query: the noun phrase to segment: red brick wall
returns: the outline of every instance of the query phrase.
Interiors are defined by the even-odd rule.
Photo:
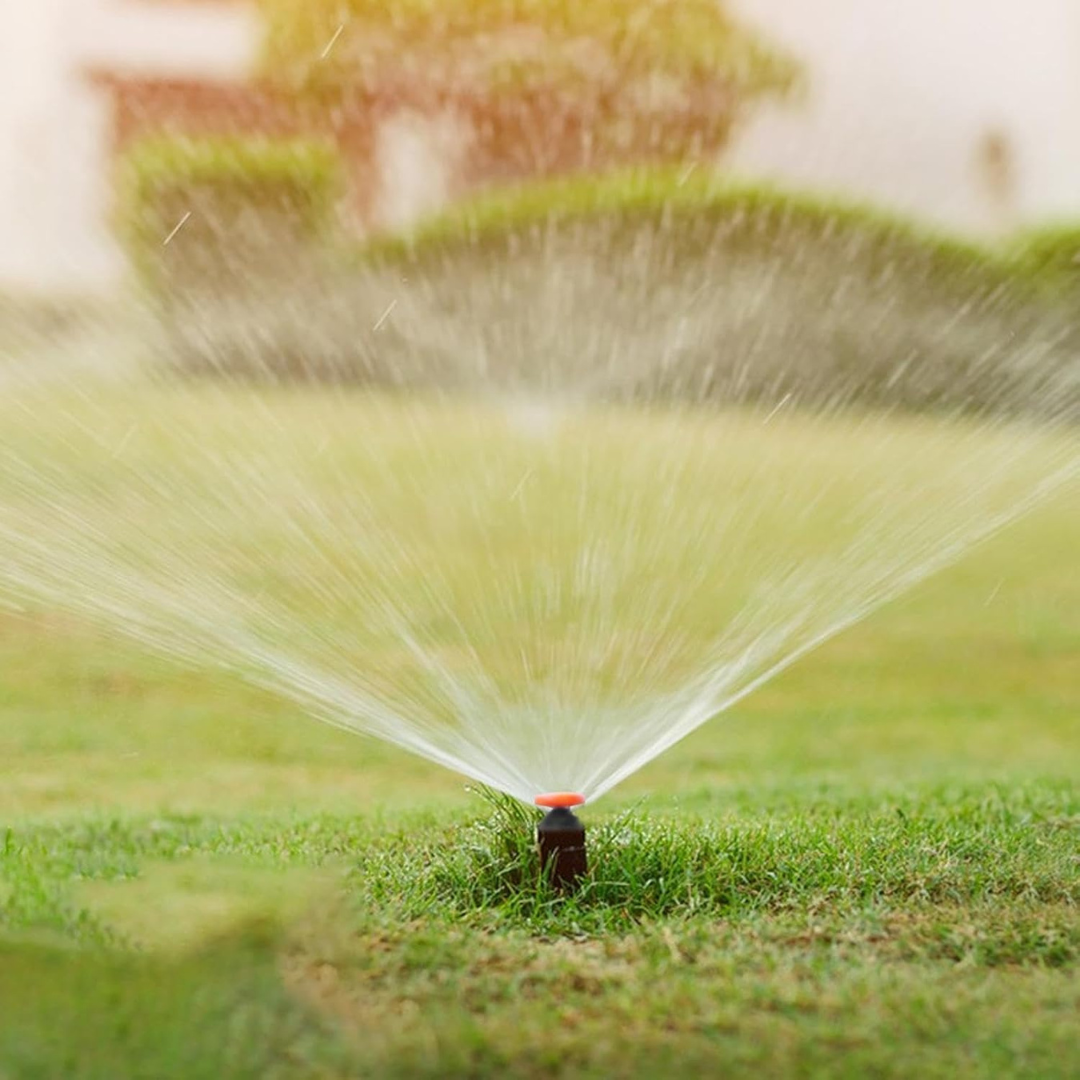
[[[139,139],[163,135],[213,136],[218,135],[266,136],[271,138],[324,137],[337,145],[347,166],[350,210],[360,222],[368,220],[378,178],[373,147],[380,106],[376,101],[357,102],[351,110],[323,110],[263,85],[125,76],[97,72],[92,80],[110,96],[112,111],[112,149],[117,156]]]

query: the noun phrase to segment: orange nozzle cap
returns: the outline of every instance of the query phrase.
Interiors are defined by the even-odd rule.
[[[538,795],[534,798],[535,805],[551,809],[556,808],[568,808],[578,806],[586,803],[583,795],[571,792],[555,792]]]

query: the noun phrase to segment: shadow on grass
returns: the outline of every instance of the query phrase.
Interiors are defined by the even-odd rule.
[[[7,1080],[63,1077],[67,1080],[220,1080],[224,1078],[305,1078],[325,1074],[338,1057],[338,1045],[327,1026],[285,990],[276,963],[276,927],[254,920],[239,931],[205,944],[196,952],[178,959],[78,949],[48,941],[0,940],[0,1074]]]

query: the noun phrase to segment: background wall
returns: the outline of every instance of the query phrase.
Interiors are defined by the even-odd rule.
[[[111,132],[107,99],[88,77],[92,71],[108,68],[126,72],[240,78],[249,70],[258,38],[254,12],[244,3],[189,3],[149,0],[0,0],[0,286],[34,289],[82,289],[112,286],[121,271],[120,257],[108,231]]]
[[[750,122],[729,158],[741,171],[779,176],[823,188],[849,191],[956,226],[983,231],[999,231],[1026,221],[1080,212],[1080,5],[1070,0],[734,0],[742,14],[805,59],[811,75],[804,107],[787,111],[772,108]]]

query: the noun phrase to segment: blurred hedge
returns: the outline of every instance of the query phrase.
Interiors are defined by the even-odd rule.
[[[1024,232],[1011,242],[1009,252],[1018,272],[1045,288],[1060,295],[1080,288],[1080,224],[1073,223],[1042,227]]]
[[[190,331],[200,338],[182,362],[241,377],[294,378],[444,387],[477,386],[513,395],[548,390],[569,397],[676,396],[724,401],[778,401],[788,395],[805,404],[856,402],[900,407],[1060,413],[1077,407],[1076,315],[1013,250],[998,252],[925,229],[879,211],[701,175],[649,169],[604,177],[579,177],[492,193],[429,221],[408,235],[380,237],[360,247],[323,242],[329,182],[304,191],[297,220],[274,226],[274,213],[294,214],[280,196],[259,201],[248,226],[256,239],[289,233],[281,279],[266,285],[275,252],[237,266],[234,223],[247,213],[224,200],[224,220],[206,214],[210,243],[191,257],[191,270],[152,277],[157,286],[186,296]],[[184,173],[173,170],[164,191],[149,183],[155,216],[141,214],[142,261],[152,237],[154,265],[171,266],[175,254],[157,238],[183,213]],[[171,243],[202,244],[203,234],[188,223]],[[308,172],[288,172],[290,193]],[[226,188],[230,200],[246,189],[242,180]]]
[[[93,300],[76,296],[0,293],[0,358],[19,355],[34,348],[39,348],[43,340],[57,340],[76,333],[97,310]]]
[[[374,280],[408,279],[387,289],[398,301],[373,358],[397,357],[385,376],[422,381],[435,371],[440,379],[501,378],[510,386],[553,385],[619,394],[672,394],[740,401],[794,396],[805,402],[860,401],[919,408],[1056,411],[1055,395],[1076,388],[1076,361],[1066,344],[1075,321],[1067,307],[1052,302],[1010,254],[968,243],[870,208],[699,175],[651,170],[601,178],[576,178],[492,195],[437,218],[405,237],[387,237],[368,246],[359,260]]]
[[[113,298],[83,293],[23,291],[0,291],[0,387],[8,386],[9,380],[35,380],[75,368],[114,367],[123,362],[124,351],[130,340],[117,335],[117,326],[123,324],[124,310]]]
[[[290,320],[274,320],[279,304],[299,282],[324,273],[324,252],[333,228],[343,177],[335,148],[316,142],[237,138],[184,139],[160,138],[137,143],[121,160],[116,222],[142,290],[168,330],[170,348],[187,367],[302,363],[303,342],[295,340],[297,329]]]

